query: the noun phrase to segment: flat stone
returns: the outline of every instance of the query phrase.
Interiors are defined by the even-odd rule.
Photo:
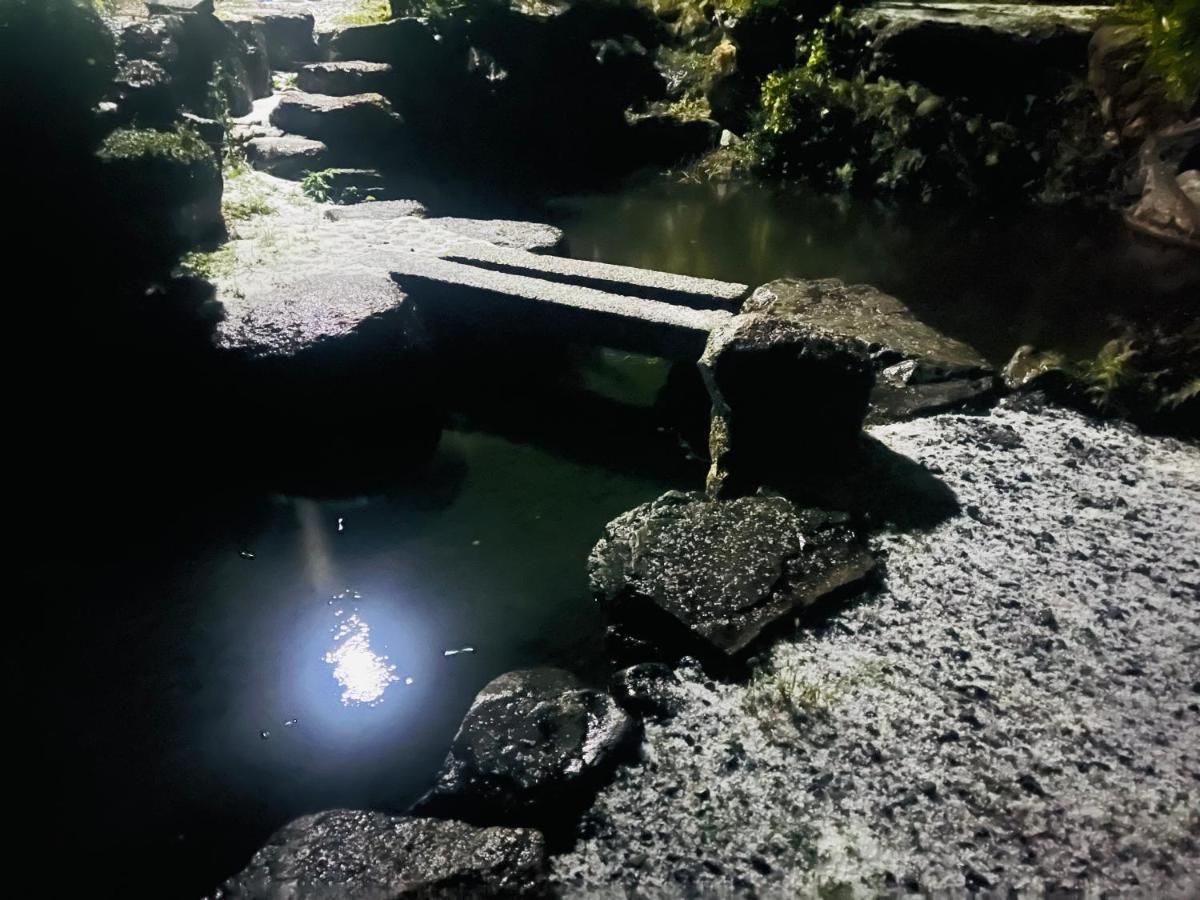
[[[346,97],[334,97],[288,90],[280,96],[277,104],[270,114],[270,123],[283,131],[323,141],[330,145],[386,142],[399,134],[403,121],[383,96],[376,94],[363,94]]]
[[[506,220],[483,220],[447,217],[438,217],[435,222],[440,226],[458,234],[493,244],[497,246],[536,253],[551,253],[559,251],[564,246],[564,234],[560,229],[546,224]]]
[[[473,242],[453,249],[449,258],[412,253],[391,258],[388,266],[399,283],[418,300],[424,314],[449,341],[457,331],[476,330],[485,320],[494,331],[502,323],[519,323],[523,336],[539,334],[558,341],[573,340],[583,344],[606,346],[680,359],[695,359],[703,348],[711,330],[731,318],[725,310],[699,309],[555,280],[554,273],[538,267],[538,261],[575,262]],[[634,290],[637,286],[612,284],[612,288]]]
[[[367,330],[391,326],[401,333],[413,326],[404,310],[405,295],[394,282],[384,276],[331,274],[307,277],[255,296],[249,300],[225,296],[226,319],[217,327],[217,345],[223,348],[238,351],[252,358],[293,357],[331,341],[348,338]]]
[[[392,79],[393,69],[390,64],[356,60],[352,61],[314,63],[302,66],[297,71],[297,87],[304,92],[334,96],[343,96],[384,91]]]
[[[369,220],[384,221],[404,217],[424,217],[428,211],[424,205],[414,200],[403,199],[399,200],[386,200],[368,201],[327,209],[324,213],[325,218],[330,221]]]
[[[474,821],[503,821],[507,822],[556,821],[580,810],[638,736],[635,723],[607,693],[586,688],[573,674],[559,669],[542,668],[509,672],[493,680],[477,695],[455,738],[433,789],[417,804],[420,812],[464,817]]]
[[[389,816],[382,813],[345,810],[334,810],[300,817],[276,832],[243,870],[222,884],[217,895],[228,900],[285,900],[345,898],[349,900],[482,896],[526,896],[543,893],[545,883],[545,843],[541,834],[533,830],[501,827],[479,828],[461,822],[426,818]]]
[[[670,492],[611,521],[588,559],[590,587],[609,615],[611,635],[622,649],[637,648],[643,657],[675,658],[694,650],[715,658],[727,658],[743,652],[769,627],[835,591],[863,581],[874,570],[874,560],[852,530],[844,514],[802,508],[779,496],[745,497],[727,501],[712,501],[699,493]]]
[[[244,146],[247,160],[253,168],[282,178],[297,180],[307,173],[325,169],[328,164],[328,147],[322,142],[293,135],[286,135],[277,137],[268,136],[255,138],[246,142]]]

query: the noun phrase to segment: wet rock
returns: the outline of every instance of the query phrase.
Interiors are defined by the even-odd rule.
[[[797,318],[756,311],[736,316],[711,331],[699,365],[712,401],[709,447],[711,466],[706,485],[713,497],[749,493],[762,484],[784,486],[817,476],[830,464],[853,453],[858,445],[874,374],[865,343],[820,329]]]
[[[326,210],[324,214],[326,219],[333,221],[340,221],[366,219],[384,221],[409,216],[424,217],[427,211],[424,205],[414,200],[400,199],[402,200],[368,201]]]
[[[510,672],[496,678],[479,693],[465,717],[434,786],[416,806],[421,813],[461,817],[470,821],[520,823],[560,821],[578,814],[623,755],[632,748],[638,734],[636,722],[606,693],[586,688],[576,677],[563,670],[545,668]]]
[[[611,690],[618,703],[630,713],[640,717],[669,718],[682,708],[684,702],[679,681],[669,666],[661,663],[643,663],[619,671],[613,676]]]
[[[1016,350],[1003,370],[1002,377],[1005,384],[1009,389],[1026,391],[1041,390],[1051,396],[1060,394],[1069,388],[1072,380],[1063,357],[1059,353],[1039,351],[1032,345],[1023,345]]]
[[[1194,174],[1180,171],[1183,160],[1195,157],[1200,151],[1200,117],[1190,121],[1159,130],[1146,139],[1139,153],[1137,169],[1131,186],[1140,192],[1140,199],[1125,213],[1126,222],[1135,230],[1160,240],[1200,250],[1200,189],[1186,189],[1194,183]]]
[[[837,279],[804,280],[784,278],[758,288],[743,307],[743,312],[759,312],[796,319],[831,333],[848,337],[856,336],[866,343],[877,378],[871,394],[869,424],[892,421],[988,401],[994,394],[996,386],[993,370],[977,351],[920,321],[900,300],[869,285],[848,285]]]
[[[383,96],[376,94],[364,94],[347,97],[333,97],[296,91],[290,91],[283,94],[270,116],[270,123],[283,131],[322,141],[332,146],[366,144],[378,145],[394,139],[400,134],[403,121]]]
[[[734,657],[753,643],[767,628],[837,590],[863,581],[874,568],[873,558],[854,534],[845,515],[798,507],[784,497],[762,496],[715,502],[698,493],[670,492],[611,521],[588,561],[590,587],[603,604],[616,635],[630,635],[657,652],[659,658],[673,658],[693,648],[711,658]]]
[[[329,149],[323,142],[291,135],[279,137],[260,137],[251,139],[243,145],[247,160],[253,168],[287,179],[299,179],[309,172],[320,171],[328,167]]]
[[[379,276],[331,274],[309,277],[294,283],[281,285],[275,291],[258,295],[241,305],[232,299],[225,300],[226,318],[218,328],[217,345],[254,358],[295,358],[304,353],[369,333],[391,333],[398,342],[397,352],[420,345],[420,329],[411,311],[405,308],[405,294],[389,279]]]
[[[459,822],[434,819],[390,816],[375,812],[335,810],[300,817],[276,832],[242,872],[226,881],[214,896],[231,900],[300,900],[304,898],[344,898],[348,900],[480,896],[535,896],[545,892],[545,847],[542,835],[530,829],[479,828]]]
[[[385,93],[392,81],[393,69],[391,64],[357,61],[315,63],[302,66],[297,70],[297,86],[302,91],[333,96],[345,96],[372,92]]]

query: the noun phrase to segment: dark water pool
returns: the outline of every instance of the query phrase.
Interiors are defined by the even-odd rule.
[[[1200,293],[1200,261],[1193,255],[1133,238],[1116,215],[1099,211],[1020,210],[995,212],[887,205],[754,185],[687,184],[676,178],[652,178],[622,192],[571,198],[552,205],[557,222],[565,229],[573,256],[759,285],[780,276],[827,277],[871,283],[901,298],[929,323],[972,344],[994,363],[1003,364],[1023,342],[1076,354],[1091,354],[1115,334],[1114,317],[1150,322],[1179,315],[1180,308],[1194,309]]]
[[[636,460],[601,463],[489,434],[452,428],[445,433],[429,471],[368,496],[327,501],[249,492],[212,501],[188,497],[170,520],[131,509],[112,510],[113,535],[104,535],[105,511],[89,511],[90,542],[110,542],[112,551],[83,571],[60,574],[50,562],[39,576],[70,596],[40,634],[41,681],[48,687],[49,735],[64,796],[57,822],[63,840],[86,848],[90,896],[199,897],[241,866],[269,832],[296,815],[329,807],[362,807],[401,811],[427,787],[472,696],[491,678],[514,667],[557,663],[594,678],[602,675],[599,614],[587,591],[585,560],[605,523],[620,512],[694,479],[643,473]],[[653,362],[615,356],[584,367],[582,380],[596,395],[651,396],[661,373]]]

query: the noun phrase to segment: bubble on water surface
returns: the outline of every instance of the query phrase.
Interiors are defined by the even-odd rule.
[[[242,550],[239,552],[239,556],[244,559],[251,560],[255,558],[255,554],[248,550]]]

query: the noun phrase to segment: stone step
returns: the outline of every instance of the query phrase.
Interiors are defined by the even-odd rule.
[[[292,135],[255,137],[243,145],[247,160],[253,168],[285,179],[298,180],[309,173],[324,170],[329,166],[329,149],[323,142]]]
[[[382,95],[371,93],[340,97],[296,91],[286,91],[280,94],[274,109],[269,114],[269,123],[284,132],[295,134],[321,141],[333,146],[391,145],[402,135],[403,120]]]
[[[394,70],[390,64],[364,61],[346,61],[342,62],[323,62],[304,65],[297,70],[296,84],[299,90],[312,94],[322,94],[330,96],[343,97],[367,93],[385,93],[393,80]]]

